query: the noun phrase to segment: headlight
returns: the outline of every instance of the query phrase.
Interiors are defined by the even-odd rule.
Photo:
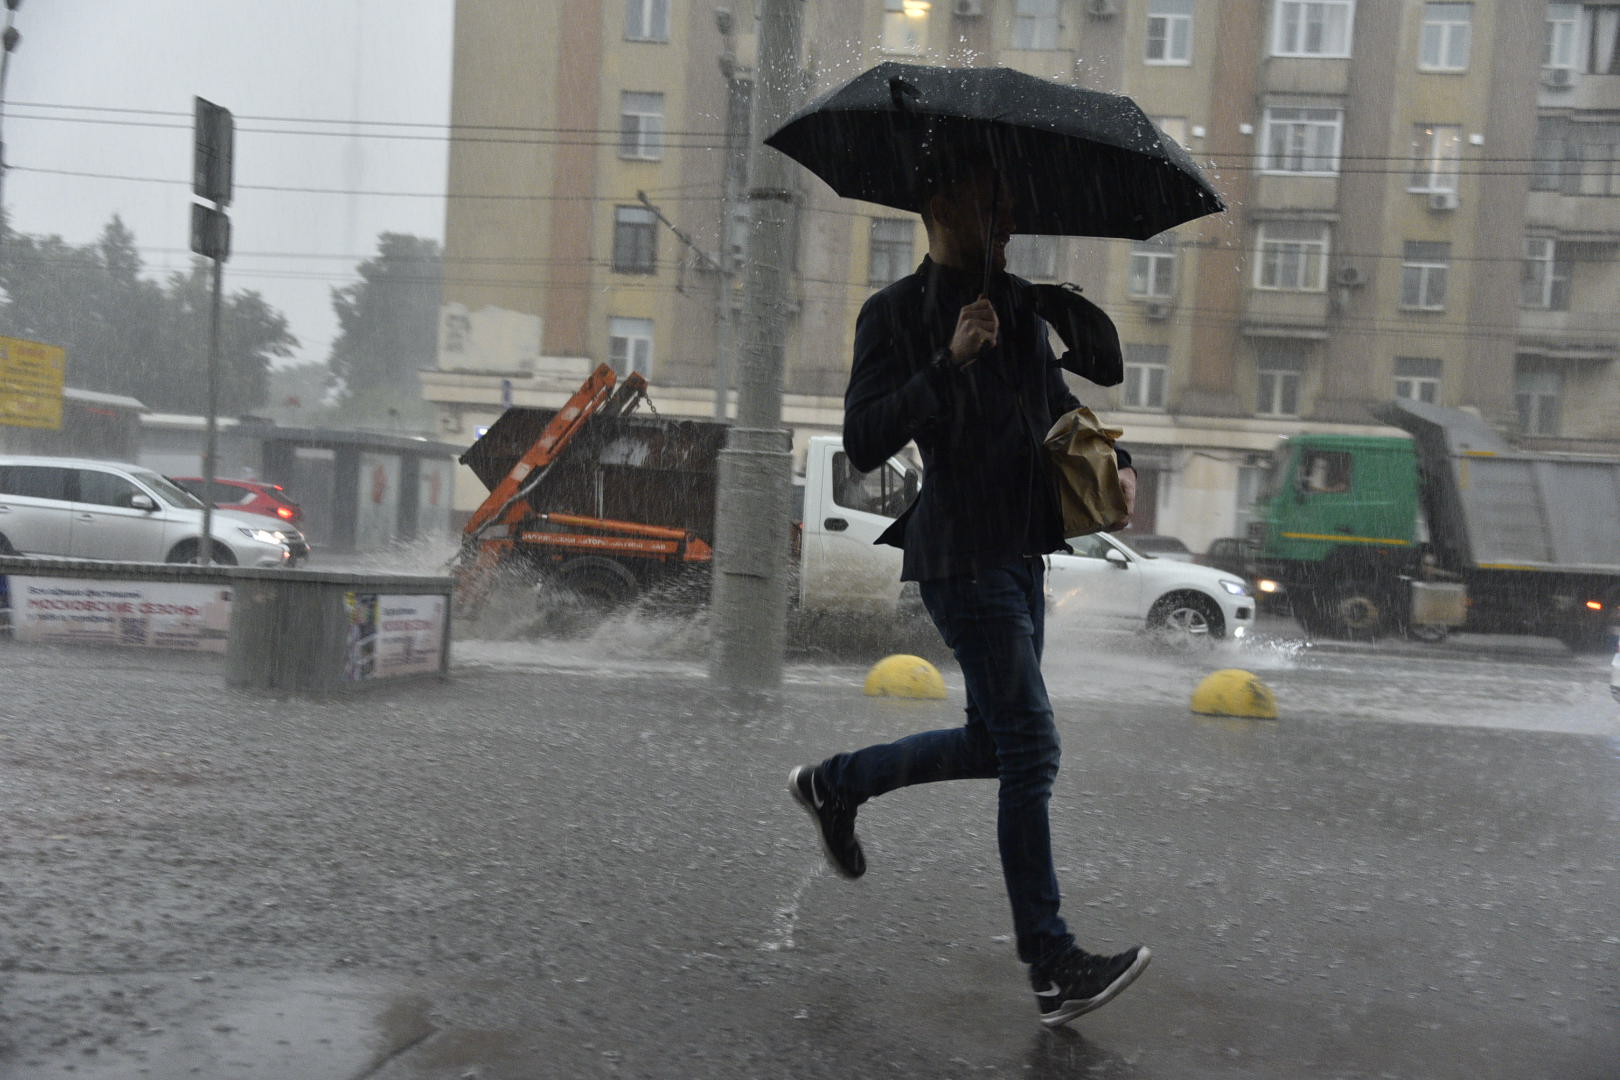
[[[1260,592],[1270,594],[1278,592],[1280,588],[1279,583],[1270,579],[1261,579],[1258,583],[1258,588]]]
[[[1220,584],[1228,593],[1237,596],[1247,596],[1251,595],[1248,585],[1244,582],[1230,579],[1221,579]]]
[[[244,527],[239,527],[239,532],[246,537],[265,544],[279,545],[283,544],[283,534],[267,530]]]

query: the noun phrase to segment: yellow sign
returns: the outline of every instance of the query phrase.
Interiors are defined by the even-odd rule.
[[[59,430],[61,426],[65,362],[64,348],[15,338],[0,337],[0,424],[19,427]]]

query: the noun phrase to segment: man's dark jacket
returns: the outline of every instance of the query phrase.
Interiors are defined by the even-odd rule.
[[[982,292],[983,275],[942,266],[926,257],[918,270],[868,298],[857,319],[852,374],[845,398],[844,447],[854,468],[870,472],[914,439],[923,455],[924,481],[918,498],[877,541],[904,548],[902,580],[928,580],[975,572],[979,567],[1065,548],[1056,485],[1042,443],[1052,423],[1081,403],[1068,389],[1048,341],[1048,325],[1036,314],[1031,284],[1004,272],[993,275],[989,294],[999,319],[999,341],[960,371],[935,361],[939,350],[948,347],[961,309]],[[1120,467],[1129,465],[1129,454],[1117,447]]]

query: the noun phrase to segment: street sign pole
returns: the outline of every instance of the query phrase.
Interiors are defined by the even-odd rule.
[[[194,195],[215,203],[212,208],[193,203],[191,250],[213,260],[209,343],[207,359],[207,408],[203,474],[205,480],[203,534],[198,557],[202,566],[211,564],[213,553],[213,493],[217,469],[217,418],[219,394],[219,360],[223,265],[230,251],[230,223],[224,209],[231,201],[233,180],[234,120],[230,111],[199,97],[195,99],[194,144]]]

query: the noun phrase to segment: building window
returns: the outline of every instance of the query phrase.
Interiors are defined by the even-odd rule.
[[[620,158],[658,161],[661,157],[664,125],[663,93],[627,92],[621,94]]]
[[[1188,123],[1185,117],[1153,117],[1152,119],[1163,135],[1167,136],[1178,145],[1183,147],[1187,146]]]
[[[1013,235],[1006,248],[1007,267],[1009,272],[1032,281],[1052,281],[1058,277],[1059,248],[1060,238],[1054,235]]]
[[[1354,0],[1276,0],[1273,17],[1273,56],[1348,58],[1351,54],[1351,40],[1355,7]]]
[[[646,376],[650,374],[653,342],[653,322],[649,319],[612,317],[609,322],[609,360],[616,373],[622,377],[634,372]]]
[[[1027,50],[1052,50],[1058,48],[1058,0],[1016,0],[1013,28],[1013,48]]]
[[[1515,396],[1520,427],[1524,433],[1536,435],[1558,435],[1561,427],[1561,401],[1563,386],[1563,372],[1543,361],[1520,359],[1516,373]]]
[[[1419,67],[1423,71],[1453,72],[1466,70],[1470,60],[1472,3],[1446,2],[1429,2],[1424,5],[1424,19],[1421,33]]]
[[[1414,126],[1411,141],[1412,168],[1407,190],[1417,192],[1457,192],[1462,140],[1461,127],[1453,125],[1419,124]]]
[[[656,272],[657,223],[654,213],[642,207],[621,206],[616,208],[612,258],[613,272],[650,274]]]
[[[1263,416],[1298,417],[1300,410],[1300,381],[1304,365],[1303,358],[1287,348],[1263,348],[1257,362],[1257,390],[1256,413]]]
[[[1445,308],[1449,269],[1449,242],[1408,242],[1404,245],[1402,270],[1401,307],[1405,309],[1439,311]]]
[[[882,29],[882,48],[885,52],[913,55],[922,53],[926,41],[928,16],[931,5],[923,0],[885,0]]]
[[[1569,310],[1569,300],[1571,268],[1569,260],[1560,257],[1556,240],[1550,237],[1526,237],[1521,284],[1521,305],[1527,308],[1562,311]]]
[[[1320,292],[1325,289],[1325,274],[1329,243],[1328,227],[1325,223],[1272,221],[1261,223],[1258,236],[1255,287],[1259,289]]]
[[[1191,51],[1193,0],[1149,0],[1145,60],[1147,64],[1186,65],[1191,64]]]
[[[1438,404],[1441,380],[1442,362],[1439,358],[1427,357],[1396,357],[1394,364],[1394,393],[1396,398],[1419,401],[1434,404]]]
[[[1161,410],[1165,407],[1167,381],[1169,368],[1167,346],[1125,344],[1124,349],[1124,379],[1120,395],[1120,403],[1122,408]]]
[[[1544,60],[1547,67],[1567,69],[1587,74],[1620,75],[1620,3],[1550,3],[1547,8],[1547,46]]]
[[[1338,173],[1343,117],[1342,109],[1274,107],[1265,110],[1260,168],[1268,172],[1334,175]]]
[[[1560,192],[1567,195],[1620,195],[1620,124],[1577,122],[1555,117],[1544,117],[1538,120],[1534,162],[1530,185],[1533,190]]]
[[[887,285],[912,272],[914,227],[912,220],[908,219],[873,219],[870,226],[869,285],[876,286]]]
[[[1576,68],[1577,44],[1580,21],[1580,5],[1573,3],[1550,3],[1547,8],[1546,24],[1547,28],[1547,39],[1544,66],[1551,68],[1572,69]]]
[[[1154,299],[1170,299],[1174,293],[1176,249],[1171,238],[1163,236],[1133,243],[1129,271],[1129,294],[1134,297]]]
[[[668,38],[668,24],[669,0],[626,0],[626,15],[625,38],[632,41],[666,42]]]

